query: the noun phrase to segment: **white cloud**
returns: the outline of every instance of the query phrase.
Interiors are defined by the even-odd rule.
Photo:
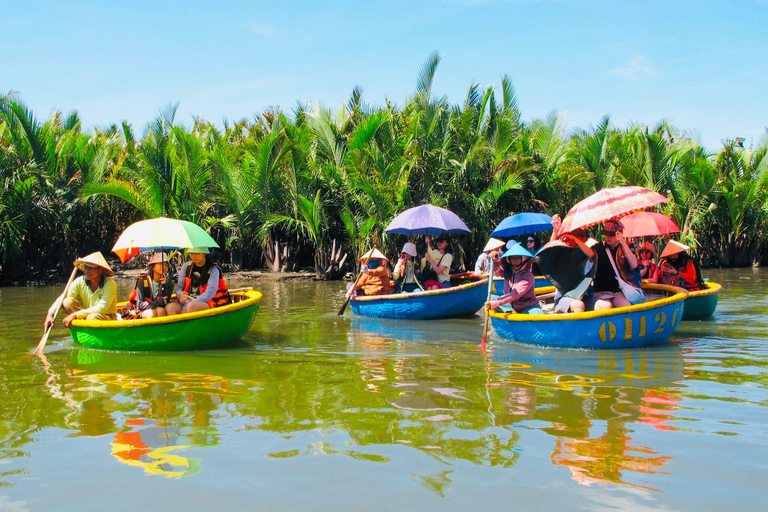
[[[634,56],[621,67],[610,70],[610,73],[617,76],[628,79],[637,79],[643,76],[651,76],[655,74],[654,70],[648,65],[645,58],[641,56]]]
[[[243,28],[254,34],[270,38],[277,38],[278,32],[275,28],[265,24],[256,22],[246,22],[242,24]]]

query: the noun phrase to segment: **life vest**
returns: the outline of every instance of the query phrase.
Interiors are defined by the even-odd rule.
[[[184,279],[184,293],[192,293],[201,294],[205,293],[212,268],[218,269],[219,273],[219,277],[217,291],[213,298],[207,302],[211,308],[222,306],[229,304],[231,300],[227,285],[223,279],[223,272],[219,266],[206,261],[204,267],[196,267],[191,261],[187,267]],[[199,269],[199,277],[193,272],[195,268]]]
[[[157,294],[153,293],[152,284],[152,279],[148,273],[144,273],[138,277],[135,285],[128,298],[128,310],[125,316],[128,319],[135,319],[139,317],[142,311],[139,309],[138,298],[138,289],[141,288],[142,296],[145,301],[151,302],[157,299],[159,299],[162,293],[162,286],[158,287]]]

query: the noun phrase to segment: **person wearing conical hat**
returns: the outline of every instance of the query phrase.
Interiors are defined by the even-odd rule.
[[[386,295],[391,293],[389,270],[387,268],[388,260],[386,256],[376,249],[372,249],[360,258],[362,276],[357,282],[355,290],[358,295]]]
[[[74,261],[74,265],[82,271],[84,275],[74,280],[70,286],[66,297],[62,294],[54,303],[49,310],[44,323],[44,329],[48,329],[54,323],[54,313],[58,310],[59,304],[68,314],[63,321],[64,325],[68,328],[73,319],[100,320],[116,320],[117,306],[117,287],[115,281],[112,277],[114,273],[100,252],[95,252],[89,255]]]
[[[675,286],[680,286],[685,288],[689,291],[695,291],[704,289],[704,285],[700,268],[697,262],[691,258],[687,252],[691,247],[674,240],[669,240],[661,255],[659,274],[659,283]]]
[[[510,304],[515,312],[527,314],[544,314],[539,305],[539,300],[535,294],[535,278],[531,270],[533,255],[521,245],[516,242],[501,255],[505,273],[504,295],[499,298],[486,302],[485,306],[489,309],[496,309],[503,305]]]
[[[486,275],[490,273],[491,265],[491,261],[493,261],[493,270],[495,276],[503,277],[503,270],[500,257],[500,250],[505,247],[505,243],[502,241],[495,238],[490,238],[483,251],[478,258],[475,266],[474,275],[477,276]]]
[[[174,284],[169,274],[170,267],[167,255],[160,251],[156,251],[148,263],[148,271],[139,276],[134,287],[129,296],[129,304],[126,318],[149,318],[166,316],[165,306],[170,303]]]

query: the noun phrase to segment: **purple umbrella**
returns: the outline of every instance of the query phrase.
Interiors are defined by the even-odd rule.
[[[425,204],[405,211],[395,217],[385,230],[386,234],[400,234],[409,236],[420,235],[439,235],[444,233],[453,234],[468,234],[472,232],[457,215],[446,209],[434,206],[430,204]]]

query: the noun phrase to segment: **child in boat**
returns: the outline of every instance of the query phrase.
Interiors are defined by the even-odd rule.
[[[419,281],[419,268],[415,259],[417,255],[417,250],[415,244],[411,242],[407,242],[403,247],[393,273],[393,278],[395,281],[394,293],[408,293],[421,290],[423,289]]]
[[[701,275],[701,271],[698,263],[689,256],[686,252],[690,247],[674,240],[670,240],[662,252],[659,273],[659,279],[662,284],[685,287],[688,291],[697,291],[705,288]]]
[[[531,270],[531,266],[533,255],[518,243],[514,243],[501,257],[505,272],[504,295],[497,299],[486,302],[485,306],[489,309],[495,309],[509,303],[516,312],[528,314],[543,314],[534,290],[535,286],[535,278]]]
[[[206,310],[229,304],[231,300],[227,286],[223,279],[223,273],[220,267],[214,263],[210,257],[210,250],[206,247],[196,247],[188,250],[190,261],[184,263],[179,274],[176,290],[178,302],[172,302],[166,306],[166,314],[172,315],[184,312],[188,313]]]
[[[62,294],[54,303],[49,310],[44,323],[44,331],[48,330],[54,323],[54,314],[60,304],[67,314],[63,322],[67,328],[74,319],[98,320],[116,320],[117,304],[117,289],[116,282],[112,277],[114,273],[100,252],[96,252],[75,261],[74,265],[84,273],[83,277],[75,279],[71,284],[66,297]]]
[[[391,293],[389,272],[387,268],[388,260],[385,255],[376,249],[373,249],[360,258],[361,264],[361,273],[363,274],[357,283],[355,290],[358,295],[364,295],[368,296],[375,295],[386,295]]]
[[[657,255],[654,245],[649,242],[645,242],[640,247],[637,253],[638,257],[638,269],[641,279],[646,279],[652,283],[657,283],[659,278],[658,274],[659,268],[656,262]]]
[[[138,277],[134,288],[129,296],[129,304],[126,319],[162,317],[166,315],[165,306],[170,302],[173,291],[173,282],[169,275],[170,266],[168,262],[168,256],[164,253],[159,251],[154,253],[148,264],[148,271]]]

